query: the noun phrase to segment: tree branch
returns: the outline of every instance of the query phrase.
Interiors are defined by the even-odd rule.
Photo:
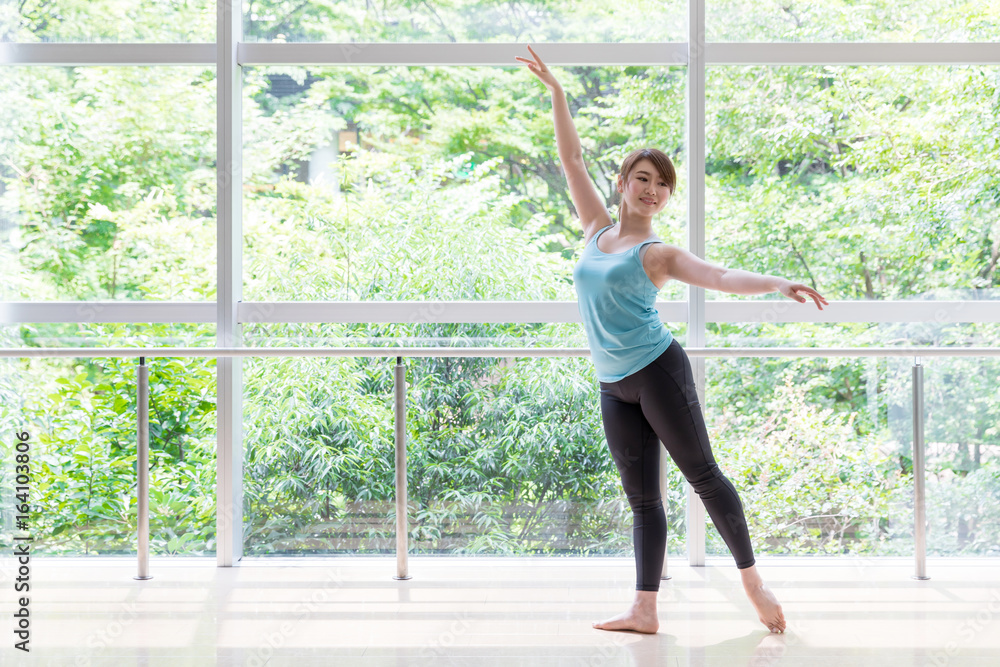
[[[421,3],[431,12],[437,21],[439,25],[448,37],[452,43],[457,41],[453,34],[448,30],[444,22],[430,4],[425,0]]]
[[[980,277],[984,279],[988,279],[993,271],[995,270],[1000,260],[1000,234],[998,234],[997,239],[993,245],[991,254],[990,261],[986,268],[981,272]]]
[[[285,26],[285,22],[298,12],[303,9],[312,4],[312,0],[305,0],[290,11],[279,21],[269,28],[267,33],[269,38],[273,38],[282,27]]]
[[[803,266],[809,278],[810,283],[813,289],[819,291],[814,277],[805,259],[796,247],[793,240],[789,237],[789,242],[795,255],[796,255],[800,262]]]
[[[802,23],[800,19],[792,10],[791,5],[787,6],[782,6],[782,10],[786,12],[794,21],[797,28],[801,27]]]
[[[866,296],[869,300],[873,300],[875,297],[870,273],[869,272],[865,263],[866,259],[864,252],[860,250],[860,258],[862,265],[862,269],[865,281]]]

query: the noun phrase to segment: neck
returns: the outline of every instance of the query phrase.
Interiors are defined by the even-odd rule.
[[[637,237],[644,239],[652,234],[652,216],[644,216],[633,213],[627,209],[623,211],[619,210],[619,229],[618,236]]]

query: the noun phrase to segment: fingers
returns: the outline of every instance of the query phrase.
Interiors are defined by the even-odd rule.
[[[543,71],[546,69],[544,63],[535,51],[531,47],[530,45],[526,45],[528,49],[531,53],[535,60],[538,67]]]
[[[823,305],[829,305],[825,298],[816,291],[804,285],[795,285],[791,287],[792,296],[801,303],[806,303],[806,298],[800,295],[799,292],[803,292],[809,297],[813,299],[820,311],[823,310]]]
[[[527,64],[529,68],[534,72],[543,71],[543,68],[539,64],[534,61],[521,57],[515,56],[515,59]]]
[[[815,290],[805,285],[799,284],[791,286],[792,296],[801,303],[805,303],[806,299],[797,293],[802,292],[813,299],[819,309],[823,311],[823,305],[829,305],[827,300],[819,293]]]
[[[809,288],[807,292],[815,302],[818,308],[821,310],[823,305],[829,305],[826,299],[820,294],[816,291]]]
[[[822,297],[818,293],[810,292],[809,295],[814,301],[819,309],[822,310]],[[803,298],[803,302],[805,301]]]

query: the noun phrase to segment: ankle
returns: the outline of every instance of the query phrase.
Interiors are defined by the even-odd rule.
[[[756,572],[755,568],[750,568],[741,571],[742,584],[746,590],[754,590],[764,587],[764,582],[760,575]]]
[[[636,591],[635,597],[632,606],[636,608],[656,610],[657,596],[657,591]]]

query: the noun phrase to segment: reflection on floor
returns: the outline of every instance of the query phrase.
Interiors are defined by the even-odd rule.
[[[153,559],[150,581],[134,581],[134,560],[36,559],[31,560],[30,655],[14,650],[15,562],[8,556],[0,569],[2,636],[0,663],[6,665],[154,665],[337,666],[462,665],[559,665],[591,667],[666,665],[769,666],[1000,666],[1000,560],[929,560],[929,581],[913,581],[911,561],[850,559],[759,559],[759,569],[782,603],[790,626],[785,635],[771,635],[759,624],[740,587],[738,573],[727,559],[710,559],[707,567],[691,568],[681,558],[670,561],[672,579],[662,583],[659,607],[661,629],[655,636],[592,630],[590,622],[621,612],[632,598],[633,568],[630,559],[522,559],[410,557],[410,581],[394,581],[395,558],[358,558],[250,560],[234,568],[217,568],[213,559]]]

